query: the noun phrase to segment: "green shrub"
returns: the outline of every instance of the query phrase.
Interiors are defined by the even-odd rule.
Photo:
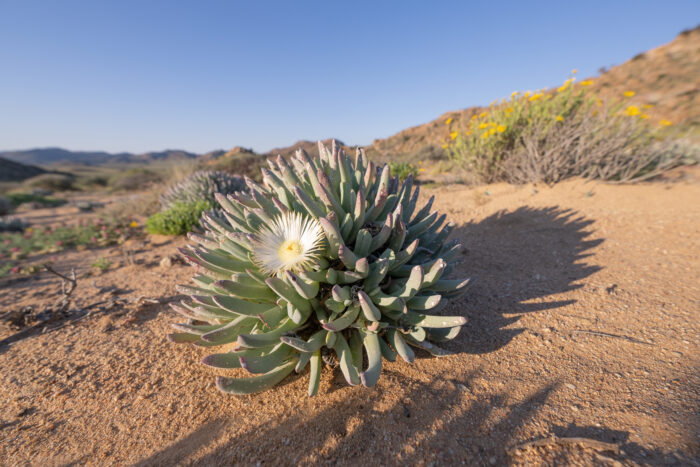
[[[36,176],[26,180],[24,184],[30,187],[43,189],[53,191],[68,191],[74,189],[74,178],[68,175],[48,173]]]
[[[113,190],[120,191],[128,191],[143,190],[155,183],[161,181],[161,177],[156,173],[150,170],[142,168],[133,168],[135,169],[130,169],[113,177],[110,181],[110,186]]]
[[[146,231],[151,234],[170,235],[183,235],[191,231],[198,223],[203,212],[212,209],[215,205],[206,201],[198,201],[189,203],[177,202],[172,205],[169,209],[159,212],[149,217],[146,222]]]
[[[389,163],[390,172],[392,176],[398,176],[401,183],[411,174],[415,180],[418,174],[418,169],[415,165],[411,163],[399,162],[394,162]]]
[[[9,198],[4,196],[0,196],[0,216],[4,216],[11,213],[13,211],[15,206],[13,202]]]
[[[47,207],[54,207],[62,205],[66,203],[66,201],[62,199],[50,197],[38,194],[21,192],[7,194],[7,196],[12,204],[16,207],[25,203],[38,203]]]
[[[123,243],[126,239],[139,234],[138,224],[134,222],[128,223],[113,220],[101,219],[90,221],[84,221],[76,225],[66,226],[55,226],[31,227],[18,220],[6,220],[0,221],[0,277],[5,272],[14,269],[21,271],[22,265],[26,265],[25,260],[34,256],[57,252],[72,248],[81,249],[94,248]]]

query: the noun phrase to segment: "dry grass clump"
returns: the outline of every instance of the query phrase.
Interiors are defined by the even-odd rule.
[[[683,142],[669,130],[671,122],[653,117],[651,104],[640,108],[628,101],[636,93],[627,90],[620,100],[604,102],[586,89],[594,82],[589,79],[576,84],[573,77],[556,90],[520,93],[514,92],[509,99],[492,103],[488,110],[473,116],[465,128],[453,128],[451,117],[444,122],[452,129],[443,147],[454,161],[480,182],[508,181],[514,183],[539,182],[553,183],[572,176],[621,182],[631,182],[645,180],[686,162],[692,163],[697,160],[697,149]]]

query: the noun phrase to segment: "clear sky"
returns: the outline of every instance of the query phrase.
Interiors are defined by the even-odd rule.
[[[70,1],[0,0],[0,150],[58,146],[69,149],[141,152],[174,148],[200,152],[240,145],[262,151],[291,144],[300,139],[336,137],[349,144],[367,144],[408,127],[430,121],[447,111],[488,103],[512,92],[555,85],[566,79],[572,68],[577,68],[581,77],[595,75],[599,67],[619,64],[638,53],[670,41],[683,29],[694,27],[700,20],[700,1],[482,1],[318,1],[208,1],[100,0]]]

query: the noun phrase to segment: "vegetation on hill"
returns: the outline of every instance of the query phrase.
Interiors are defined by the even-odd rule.
[[[521,94],[515,91],[511,97],[491,106],[465,123],[455,124],[451,117],[444,121],[450,132],[442,146],[453,160],[478,182],[508,181],[513,183],[534,182],[556,182],[571,176],[626,182],[647,179],[682,163],[686,158],[693,159],[697,151],[667,136],[671,122],[657,116],[652,105],[637,106],[631,102],[636,92],[628,90],[616,99],[610,98],[604,101],[588,89],[596,82],[590,79],[577,83],[573,76],[557,89],[549,91],[542,90]]]
[[[4,158],[0,158],[0,181],[21,181],[47,172],[43,169],[42,168],[17,162]]]

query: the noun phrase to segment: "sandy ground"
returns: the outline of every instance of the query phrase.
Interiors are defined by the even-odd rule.
[[[475,189],[451,186],[423,190],[437,196],[437,208],[459,226],[456,233],[465,245],[460,275],[478,279],[470,291],[444,311],[464,315],[470,320],[457,339],[447,346],[456,354],[440,359],[424,356],[411,365],[402,362],[388,363],[376,388],[346,387],[341,375],[325,369],[318,397],[306,398],[307,373],[289,378],[279,387],[258,395],[239,397],[220,394],[213,385],[215,372],[197,363],[209,352],[165,340],[170,324],[179,321],[166,303],[178,299],[174,284],[187,282],[193,271],[186,265],[159,266],[185,240],[160,238],[135,239],[120,247],[58,254],[56,268],[64,272],[75,266],[79,276],[74,302],[78,307],[113,298],[112,308],[96,307],[89,317],[54,328],[0,349],[0,465],[102,465],[353,464],[486,465],[521,464],[666,464],[699,465],[700,401],[700,267],[700,184],[684,182],[618,186],[571,180],[553,187],[496,185]],[[44,273],[26,280],[0,281],[0,312],[57,299],[59,279]],[[592,444],[550,443],[542,447],[512,447],[551,436],[562,438],[580,437],[618,445],[618,452]],[[87,266],[102,255],[112,259],[113,267],[98,275]],[[150,304],[139,297],[158,299],[162,304]],[[0,338],[14,332],[4,328]]]

